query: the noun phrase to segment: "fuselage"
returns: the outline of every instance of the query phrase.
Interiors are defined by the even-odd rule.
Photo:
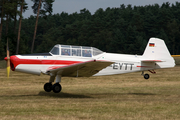
[[[142,56],[132,55],[119,54],[109,53],[104,53],[106,52],[103,53],[93,57],[71,56],[52,55],[50,54],[42,54],[20,55],[15,55],[10,57],[11,65],[11,69],[14,71],[22,72],[39,75],[42,73],[46,74],[46,71],[57,67],[61,67],[71,65],[78,63],[80,63],[92,60],[99,60],[110,61],[114,62],[113,64],[103,69],[93,76],[120,74],[138,71],[150,70],[155,68],[155,64],[152,62],[153,63],[149,63],[143,64],[140,60]]]

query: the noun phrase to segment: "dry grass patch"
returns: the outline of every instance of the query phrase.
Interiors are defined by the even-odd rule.
[[[171,69],[164,69],[156,70],[157,74],[151,75],[151,79],[145,81],[140,72],[120,75],[110,76],[95,77],[85,78],[62,78],[62,82],[61,84],[63,88],[61,93],[57,94],[53,93],[54,92],[48,93],[44,92],[43,87],[44,83],[48,82],[50,76],[36,76],[22,73],[12,72],[9,79],[6,78],[6,69],[0,69],[0,82],[1,80],[0,89],[0,116],[2,120],[11,119],[17,120],[22,119],[41,119],[45,120],[52,119],[58,120],[60,119],[65,120],[70,119],[68,120],[90,119],[94,120],[108,119],[117,120],[122,119],[137,120],[141,119],[145,120],[164,119],[180,119],[180,80],[179,75],[180,67],[178,66]]]

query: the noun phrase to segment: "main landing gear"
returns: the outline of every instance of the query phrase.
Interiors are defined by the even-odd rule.
[[[144,79],[149,79],[150,77],[150,75],[146,73],[145,75],[143,70],[141,75],[145,76],[144,77]],[[155,74],[157,73],[153,70],[147,70],[153,74]]]
[[[49,82],[49,83],[44,84],[44,90],[47,92],[51,92],[52,89],[54,93],[58,93],[62,90],[62,86],[59,84],[61,81],[61,77],[62,76],[58,75],[57,74],[55,83],[56,84],[52,85],[52,81],[53,83],[55,79],[55,76],[51,76]]]
[[[52,83],[46,83],[44,86],[44,90],[47,92],[51,92],[52,89],[54,93],[58,93],[62,90],[62,86],[58,83],[55,83],[53,86]]]

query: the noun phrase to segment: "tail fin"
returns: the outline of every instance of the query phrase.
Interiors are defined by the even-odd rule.
[[[175,62],[173,58],[172,56],[171,58],[171,56],[168,49],[167,49],[166,45],[164,41],[158,38],[150,38],[150,39],[143,54],[143,57],[142,62],[156,62],[156,68],[166,68],[173,67],[175,66]]]

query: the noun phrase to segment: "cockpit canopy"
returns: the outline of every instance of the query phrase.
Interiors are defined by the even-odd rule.
[[[50,52],[50,54],[55,55],[69,56],[73,56],[86,57],[90,57],[99,55],[99,54],[103,53],[102,51],[96,48],[92,47],[79,46],[65,45],[61,45],[57,44],[59,45],[55,45]]]

